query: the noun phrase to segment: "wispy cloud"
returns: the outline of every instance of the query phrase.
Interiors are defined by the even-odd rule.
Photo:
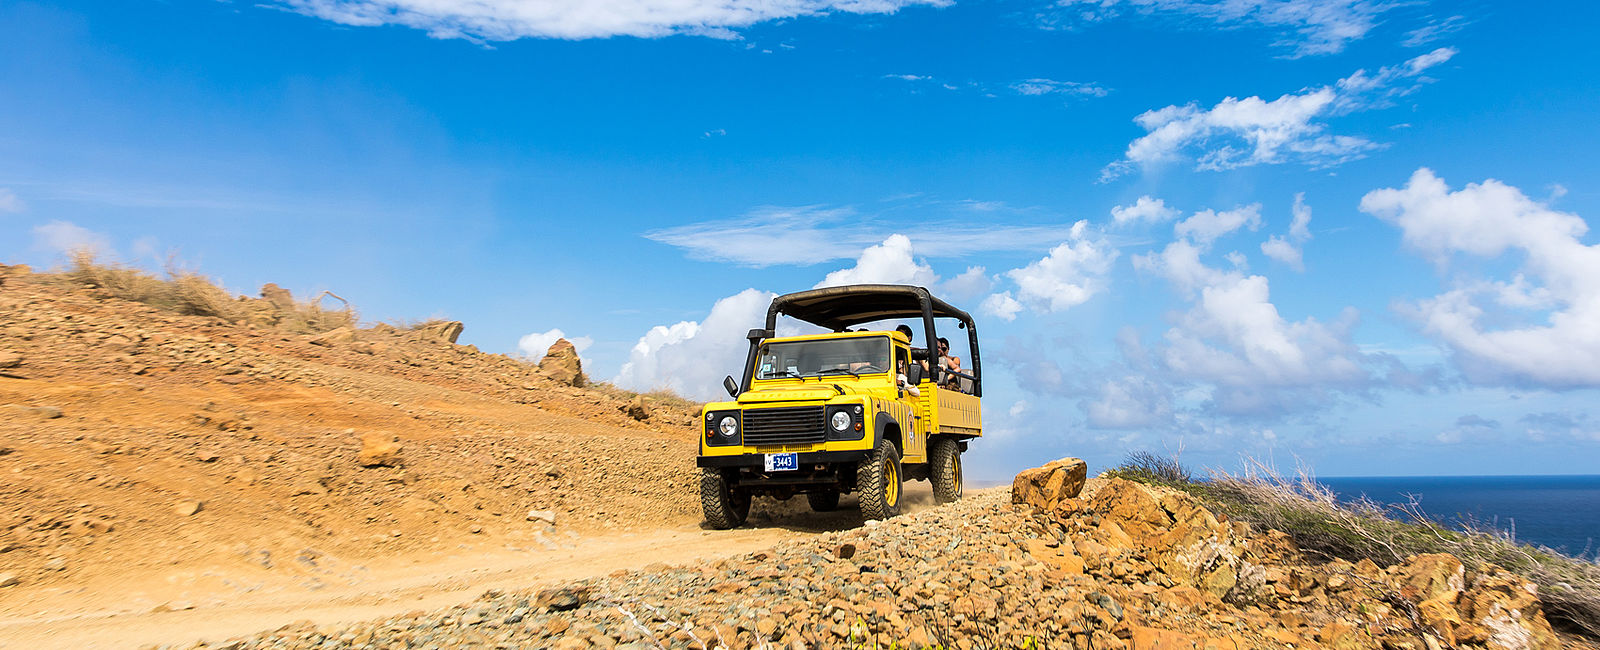
[[[524,38],[585,39],[619,36],[660,37],[681,34],[737,39],[736,29],[771,20],[836,13],[885,14],[913,5],[946,6],[951,0],[546,0],[531,2],[524,0],[269,0],[270,5],[337,23],[356,26],[396,25],[420,29],[437,38],[462,38],[485,41],[506,41]]]
[[[1109,91],[1102,87],[1095,84],[1055,80],[1042,78],[1034,78],[1013,82],[1009,87],[1019,95],[1030,96],[1059,95],[1071,96],[1102,97],[1106,96]]]
[[[25,211],[26,207],[25,203],[11,190],[7,188],[0,188],[0,213],[19,213]]]
[[[1440,48],[1395,66],[1385,66],[1370,74],[1362,69],[1328,86],[1307,89],[1268,101],[1256,96],[1242,98],[1227,97],[1215,105],[1204,109],[1195,103],[1152,110],[1140,115],[1133,120],[1148,132],[1130,143],[1123,158],[1102,170],[1101,181],[1109,181],[1138,167],[1192,157],[1198,170],[1224,170],[1254,165],[1299,162],[1317,170],[1357,159],[1386,146],[1362,136],[1330,134],[1326,123],[1327,118],[1391,106],[1396,99],[1411,93],[1430,80],[1424,73],[1456,55],[1454,48]]]
[[[82,251],[90,253],[98,257],[108,256],[113,250],[108,235],[87,229],[67,221],[55,220],[32,228],[35,249],[64,255],[68,255]]]
[[[1450,34],[1457,32],[1466,27],[1470,23],[1464,16],[1454,15],[1446,18],[1432,20],[1426,25],[1407,32],[1406,37],[1401,44],[1408,47],[1420,47],[1436,41]]]
[[[1066,98],[1097,98],[1107,96],[1111,91],[1095,83],[1056,80],[1045,78],[1031,78],[996,84],[972,81],[951,81],[929,75],[907,74],[887,74],[882,78],[914,84],[918,87],[933,88],[953,92],[973,92],[989,97],[997,97],[1003,94],[1026,97],[1056,96]]]
[[[1275,45],[1289,49],[1289,58],[1339,53],[1350,43],[1362,39],[1378,25],[1380,15],[1404,3],[1366,0],[1058,0],[1053,7],[1039,15],[1041,27],[1051,28],[1097,22],[1115,18],[1129,11],[1141,15],[1205,21],[1224,28],[1258,27],[1274,30],[1279,36]]]
[[[954,219],[920,222],[915,229],[894,226],[893,211],[865,218],[853,207],[808,206],[770,207],[757,208],[741,218],[701,222],[646,232],[644,237],[684,249],[693,258],[754,266],[807,265],[854,257],[865,248],[881,244],[891,234],[903,232],[920,255],[936,258],[952,258],[980,252],[1043,250],[1072,237],[1072,226],[1060,224],[1027,225],[995,220]],[[995,213],[1014,221],[1017,214],[1000,204],[981,202],[958,202],[952,205],[972,212]]]

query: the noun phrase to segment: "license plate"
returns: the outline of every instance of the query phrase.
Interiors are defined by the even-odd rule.
[[[797,453],[765,454],[765,471],[769,472],[778,471],[792,471],[798,469],[798,457]]]

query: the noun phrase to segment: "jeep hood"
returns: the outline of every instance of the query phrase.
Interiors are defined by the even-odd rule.
[[[741,404],[787,401],[825,401],[841,394],[839,390],[835,389],[836,384],[826,383],[798,386],[788,386],[747,391],[739,396],[737,401]],[[846,393],[854,392],[849,387],[839,386]]]

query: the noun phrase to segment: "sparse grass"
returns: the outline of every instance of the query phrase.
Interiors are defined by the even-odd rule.
[[[1367,499],[1340,501],[1328,487],[1315,481],[1307,470],[1290,479],[1257,462],[1242,476],[1218,473],[1199,481],[1173,457],[1166,458],[1138,451],[1105,475],[1183,490],[1207,502],[1215,510],[1263,529],[1275,529],[1290,535],[1303,550],[1313,555],[1356,562],[1366,558],[1384,567],[1421,553],[1451,553],[1471,569],[1491,563],[1522,575],[1537,584],[1550,621],[1560,630],[1600,640],[1600,565],[1590,559],[1568,556],[1552,549],[1518,543],[1510,532],[1470,523],[1453,528],[1428,517],[1415,502],[1390,507]]]
[[[642,393],[621,388],[608,382],[598,381],[592,381],[587,385],[588,389],[625,401],[630,401],[639,395],[643,395],[656,405],[669,410],[677,410],[698,413],[704,403],[681,396],[666,388],[658,388]]]
[[[1132,451],[1122,464],[1106,473],[1110,476],[1149,483],[1164,484],[1181,484],[1193,482],[1190,470],[1181,464],[1177,455],[1163,456],[1147,451]]]
[[[108,296],[146,304],[156,308],[181,314],[211,317],[234,323],[254,323],[302,334],[318,333],[356,324],[356,314],[348,305],[336,310],[324,309],[318,300],[308,302],[298,301],[289,309],[271,308],[267,302],[236,295],[199,273],[169,265],[166,279],[137,268],[114,263],[102,263],[85,251],[73,255],[72,266],[61,275],[70,282],[95,288]]]

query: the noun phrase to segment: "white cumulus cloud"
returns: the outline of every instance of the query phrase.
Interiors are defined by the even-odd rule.
[[[1133,204],[1125,206],[1119,205],[1112,208],[1111,213],[1114,223],[1118,225],[1141,222],[1159,223],[1172,219],[1179,215],[1180,211],[1165,204],[1164,200],[1146,195],[1138,198]]]
[[[637,341],[613,382],[620,387],[642,391],[665,388],[692,399],[711,400],[725,398],[721,383],[723,376],[741,374],[749,342],[744,338],[749,329],[763,327],[767,308],[775,294],[751,288],[718,300],[704,319],[654,327]]]
[[[547,331],[530,333],[520,338],[518,342],[518,349],[525,357],[533,361],[537,361],[543,358],[551,346],[559,339],[566,338],[580,354],[592,345],[593,339],[587,336],[569,337],[558,327]]]
[[[1176,236],[1188,238],[1203,248],[1208,247],[1217,239],[1243,227],[1253,231],[1261,227],[1260,204],[1252,204],[1227,211],[1203,210],[1176,224],[1174,229]]]
[[[503,41],[527,38],[584,39],[629,36],[652,38],[680,34],[735,38],[733,30],[772,20],[833,13],[886,14],[913,5],[945,6],[950,0],[275,0],[274,4],[310,16],[353,26],[399,25],[424,30],[436,38],[466,38],[476,40]]]
[[[1139,114],[1134,121],[1148,133],[1130,143],[1123,158],[1103,169],[1101,181],[1111,180],[1138,167],[1193,157],[1199,170],[1224,170],[1256,165],[1295,162],[1321,169],[1359,158],[1385,145],[1360,136],[1329,134],[1326,119],[1340,115],[1386,107],[1396,98],[1413,92],[1427,79],[1422,73],[1454,57],[1454,48],[1440,48],[1396,66],[1386,66],[1371,74],[1361,69],[1334,84],[1286,94],[1269,101],[1257,96],[1241,98],[1227,97],[1207,109],[1196,103],[1173,105]]]
[[[1100,385],[1098,395],[1083,404],[1083,410],[1090,424],[1096,428],[1126,429],[1147,427],[1169,421],[1173,415],[1170,391],[1152,381],[1149,377],[1140,374],[1106,380]]]
[[[1358,314],[1347,308],[1335,322],[1323,323],[1311,317],[1294,322],[1283,317],[1271,299],[1267,277],[1207,266],[1199,257],[1204,249],[1183,238],[1166,246],[1161,252],[1134,257],[1134,267],[1163,275],[1193,304],[1164,335],[1164,345],[1156,354],[1166,372],[1177,381],[1197,383],[1208,388],[1217,409],[1227,414],[1255,414],[1285,412],[1303,404],[1320,402],[1336,391],[1356,392],[1365,389],[1373,381],[1367,358],[1351,340]]]
[[[980,311],[1006,321],[1014,321],[1018,313],[1023,309],[1023,305],[1013,297],[1010,291],[1005,291],[988,296],[979,306]]]
[[[1004,273],[1017,287],[1016,301],[1040,312],[1056,312],[1065,310],[1083,303],[1105,288],[1106,278],[1119,252],[1103,240],[1091,238],[1086,221],[1074,223],[1071,239],[1055,246],[1044,257],[1025,266]],[[1002,300],[997,306],[1010,308],[1010,304]]]
[[[1453,289],[1405,307],[1425,331],[1449,348],[1467,380],[1483,383],[1527,383],[1553,388],[1600,387],[1600,245],[1584,245],[1581,240],[1589,228],[1579,215],[1557,211],[1530,198],[1517,188],[1492,179],[1453,191],[1428,168],[1416,170],[1405,187],[1375,190],[1362,197],[1360,209],[1400,227],[1404,243],[1443,267],[1460,255],[1494,260],[1514,251],[1520,264],[1509,279],[1463,279]]]
[[[1290,230],[1286,237],[1275,235],[1270,236],[1267,242],[1261,243],[1261,249],[1264,254],[1299,271],[1304,271],[1302,247],[1311,237],[1309,226],[1311,211],[1304,201],[1304,193],[1296,193],[1292,212],[1292,220]]]
[[[880,244],[864,249],[853,267],[828,273],[814,288],[869,283],[904,284],[924,286],[934,286],[939,278],[929,266],[914,259],[911,240],[903,234],[892,234]]]
[[[993,286],[993,282],[986,272],[985,266],[971,266],[964,272],[946,280],[940,285],[939,290],[940,295],[950,300],[964,301],[972,299],[990,290]]]

